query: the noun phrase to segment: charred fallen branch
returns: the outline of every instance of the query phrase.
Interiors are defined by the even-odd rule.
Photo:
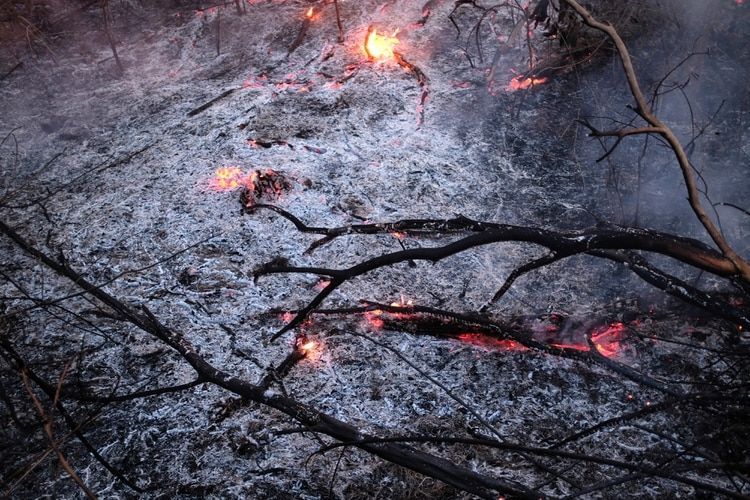
[[[347,498],[353,486],[333,488],[337,476],[368,476],[362,491],[385,474],[390,482],[406,472],[372,458],[378,456],[484,498],[604,495],[611,497],[637,496],[653,486],[657,494],[744,496],[750,483],[747,447],[747,349],[734,333],[747,324],[746,298],[699,290],[699,285],[669,274],[665,269],[710,270],[712,283],[743,283],[729,256],[699,241],[664,232],[605,224],[576,231],[478,221],[459,216],[445,219],[413,219],[332,227],[312,226],[300,205],[341,195],[338,185],[286,198],[294,209],[256,203],[275,203],[291,183],[280,173],[242,164],[216,191],[232,193],[199,214],[220,239],[166,265],[134,265],[105,239],[123,226],[80,237],[81,222],[64,220],[64,203],[93,193],[75,185],[53,201],[51,190],[33,193],[37,203],[4,208],[41,208],[11,215],[18,229],[0,225],[4,249],[14,260],[0,272],[0,400],[11,423],[3,442],[32,435],[41,451],[3,451],[0,484],[0,495],[16,493],[23,474],[49,459],[95,471],[82,477],[98,490],[123,495],[119,482],[140,493],[226,496],[225,483],[207,478],[215,462],[168,456],[172,444],[199,458],[213,444],[217,461],[246,482],[240,487],[255,492],[264,475],[274,487],[308,481],[317,494]],[[323,310],[323,301],[345,301],[358,276],[402,262],[432,261],[506,241],[542,251],[514,269],[482,310],[461,313],[406,301]],[[678,306],[662,312],[564,311],[553,295],[543,314],[489,313],[522,276],[555,264],[543,286],[553,294],[569,291],[558,271],[575,255],[617,263],[664,292],[712,313],[704,316]],[[331,279],[305,280],[298,290],[253,288],[251,265],[269,258],[280,238],[272,224],[249,223],[254,234],[243,233],[231,207],[239,190],[243,211],[272,210],[314,238],[307,254],[335,240],[361,260],[349,269],[335,260],[318,267],[293,267],[281,256],[255,274],[320,272]],[[341,154],[340,148],[314,136],[315,147],[274,148],[301,126],[275,135],[276,110],[293,113],[316,100],[297,84],[291,109],[282,90],[265,101],[262,120],[248,109],[241,117],[260,149],[242,157],[278,166],[290,159],[309,171]],[[298,312],[294,345],[267,345],[272,318],[253,325],[259,310],[298,300],[306,288],[327,292],[318,305]],[[366,162],[371,152],[355,126],[340,129],[350,153]],[[320,455],[337,448],[340,461],[295,468],[301,454],[320,443]],[[366,259],[363,252],[377,252],[367,234],[396,237],[403,251]],[[223,133],[206,164],[216,161],[215,151],[229,159],[249,135],[236,132],[236,146]],[[419,81],[422,107],[427,99],[427,77],[398,52],[391,59]],[[52,439],[35,420],[29,387],[45,408],[37,416],[62,422]],[[462,285],[452,277],[472,268],[475,255],[466,254],[449,280],[428,283],[450,293]],[[165,213],[166,228],[153,237],[175,244],[174,218]],[[397,292],[390,284],[370,282],[367,297]],[[183,190],[176,200],[181,208],[194,207],[197,199]],[[152,234],[144,230],[144,251],[163,252],[164,246],[145,244]],[[649,251],[676,261],[657,268]],[[426,66],[440,90],[449,82]],[[366,64],[350,64],[341,83]],[[284,33],[293,38],[298,19],[292,18]],[[102,176],[102,186],[118,186],[113,176]],[[201,228],[191,220],[182,228],[188,234]],[[221,109],[222,126],[237,119]],[[528,15],[517,23],[519,33],[530,26]],[[422,484],[425,478],[412,475],[403,484]],[[352,87],[355,99],[365,78],[357,78]],[[311,340],[321,340],[318,350],[307,352]],[[539,79],[545,75],[527,72],[521,79]],[[323,477],[328,466],[333,470],[329,486]],[[168,476],[177,466],[186,477]],[[15,467],[15,456],[32,457]],[[161,150],[153,155],[167,169]],[[612,140],[632,135],[616,130]],[[304,281],[284,277],[274,284]],[[135,215],[154,214],[148,205]],[[28,481],[28,489],[50,489]],[[162,416],[185,411],[187,418]],[[39,227],[45,214],[52,227]],[[342,458],[352,447],[359,456]],[[49,268],[66,279],[50,278]],[[335,173],[324,166],[319,177]],[[335,78],[321,73],[335,89]],[[386,236],[376,243],[397,243]]]
[[[337,26],[338,32],[338,36],[337,40],[340,44],[344,42],[344,31],[341,19],[340,9],[339,7],[338,0],[333,0],[335,11]]]
[[[424,122],[424,115],[425,107],[429,94],[429,81],[427,77],[421,69],[406,59],[401,53],[394,51],[394,56],[398,64],[407,71],[413,75],[416,79],[420,89],[420,95],[419,102],[417,106],[418,121],[418,125],[422,125]]]
[[[449,230],[472,230],[474,233],[439,247],[408,249],[381,255],[344,269],[287,266],[270,263],[259,268],[254,273],[256,277],[272,274],[316,274],[330,277],[331,281],[283,328],[273,337],[275,338],[297,326],[335,290],[344,283],[377,269],[407,261],[423,260],[437,262],[445,258],[477,247],[504,242],[524,242],[541,246],[551,251],[550,255],[521,268],[511,275],[510,283],[520,274],[574,255],[587,254],[621,262],[629,266],[649,283],[693,304],[732,320],[744,328],[750,328],[750,318],[748,314],[686,284],[649,265],[641,257],[602,253],[608,250],[640,250],[664,255],[724,278],[732,278],[735,273],[734,265],[727,258],[697,240],[645,229],[615,226],[568,232],[561,232],[545,229],[474,221],[464,218],[440,220],[405,220],[389,223],[357,225],[340,228],[325,228],[308,226],[287,212],[275,207],[275,211],[294,223],[302,231],[326,235],[307,251],[340,236],[355,233],[373,234],[397,231],[408,234],[430,232],[438,235],[443,227]],[[505,285],[497,294],[507,289],[511,285]],[[269,208],[265,204],[254,208]]]
[[[66,394],[62,385],[56,387],[37,374],[14,348],[8,340],[0,338],[0,356],[12,362],[18,373],[34,382],[45,394],[52,403],[56,411],[61,415],[71,434],[77,438],[94,459],[116,478],[135,492],[144,493],[143,489],[139,487],[120,470],[103,457],[101,453],[90,442],[83,432],[85,425],[90,424],[100,412],[103,405],[110,404],[117,401],[123,401],[131,398],[119,399],[113,395],[101,398],[90,398],[89,402],[97,402],[102,405],[93,411],[84,421],[77,422],[66,407],[63,401],[68,399],[83,400],[75,397],[71,398]],[[172,392],[164,390],[165,391],[147,391],[142,394],[132,395],[132,399],[150,396],[159,393]],[[14,489],[12,483],[8,490]]]
[[[601,366],[614,373],[639,384],[673,397],[684,397],[680,389],[661,382],[624,364],[602,355],[608,348],[601,339],[587,338],[588,344],[584,345],[543,342],[533,337],[521,322],[509,319],[500,323],[487,317],[464,314],[424,306],[406,305],[392,305],[373,303],[362,310],[366,317],[380,329],[412,333],[418,335],[427,335],[444,339],[452,339],[490,349],[509,350],[530,350],[550,355]],[[351,309],[338,310],[315,311],[321,314],[353,314]]]
[[[163,342],[179,354],[193,369],[203,382],[213,384],[244,398],[280,411],[305,426],[312,432],[324,434],[345,442],[372,439],[357,428],[290,398],[269,394],[264,387],[243,380],[209,363],[181,333],[173,330],[162,323],[145,307],[138,311],[88,281],[65,263],[61,263],[35,248],[4,222],[0,221],[0,231],[27,253],[61,276],[68,279],[91,296],[113,310],[129,323]],[[440,480],[457,488],[477,495],[483,498],[494,498],[498,493],[518,498],[537,499],[540,494],[515,482],[486,477],[439,457],[396,443],[363,444],[360,448],[384,459]]]
[[[197,107],[188,112],[187,115],[189,117],[193,117],[209,108],[218,102],[233,94],[235,92],[241,89],[241,87],[227,89],[216,97]]]
[[[306,35],[309,29],[311,22],[311,18],[313,14],[312,6],[308,12],[308,13],[302,21],[298,32],[296,37],[292,43],[289,47],[287,51],[286,58],[290,57],[293,52],[303,43]]]

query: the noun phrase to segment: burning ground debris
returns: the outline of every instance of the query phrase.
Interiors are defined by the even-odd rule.
[[[398,30],[395,30],[392,35],[379,34],[377,28],[370,26],[367,31],[363,47],[368,58],[378,61],[387,61],[394,58],[394,48],[400,42],[396,37]]]
[[[611,54],[567,3],[554,1],[499,5],[480,2],[254,1],[176,7],[109,1],[107,31],[100,5],[58,11],[45,34],[55,58],[31,35],[35,58],[0,48],[0,89],[7,129],[0,130],[0,419],[0,491],[7,496],[175,496],[342,498],[428,496],[432,498],[601,496],[611,498],[746,495],[748,467],[746,293],[725,279],[723,254],[708,246],[674,179],[673,158],[630,135],[597,166],[610,137],[582,138],[573,118],[588,115],[617,117],[632,101],[612,65],[597,66]],[[654,66],[654,45],[663,51],[682,36],[668,22],[652,33],[646,8],[632,21],[637,2],[596,2],[597,15],[643,32],[626,40],[636,46],[638,66],[665,80],[657,106],[688,137],[691,162],[700,166],[724,233],[743,256],[750,245],[742,212],[748,187],[746,172],[746,68],[746,7],[728,0],[698,19],[737,64],[697,55],[670,73],[687,46],[677,44],[668,66]],[[690,95],[696,123],[676,120],[671,96]],[[385,59],[368,58],[367,35],[385,38]],[[40,1],[7,4],[35,10],[32,22],[44,13]]]
[[[272,169],[255,170],[245,174],[241,168],[234,166],[230,167],[222,167],[216,170],[215,175],[209,183],[212,190],[219,191],[232,191],[240,189],[240,199],[243,207],[251,207],[260,201],[271,202],[279,201],[282,196],[292,189],[292,183],[283,172],[276,171]]]

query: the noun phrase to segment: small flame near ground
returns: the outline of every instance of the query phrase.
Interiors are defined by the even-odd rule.
[[[244,181],[244,176],[242,170],[238,167],[232,166],[218,168],[215,172],[215,175],[211,182],[211,188],[220,191],[228,191],[233,190],[243,185]]]
[[[627,328],[623,322],[614,322],[593,329],[589,334],[592,343],[600,355],[610,358],[614,358],[620,355],[624,348],[622,344]],[[406,298],[402,295],[399,301],[390,302],[389,307],[397,309],[403,309],[403,312],[387,311],[380,309],[376,309],[364,312],[363,317],[367,326],[374,330],[383,330],[386,321],[398,320],[403,321],[413,320],[415,316],[413,312],[414,301]],[[458,341],[490,351],[525,351],[530,350],[518,341],[510,339],[502,339],[482,333],[472,332],[463,332],[453,337]],[[550,339],[546,341],[552,346],[563,349],[573,349],[581,351],[590,351],[589,343],[567,343],[555,342]],[[546,330],[550,333],[555,333],[560,329],[556,326],[551,324]]]
[[[313,7],[310,7],[306,12],[305,17],[308,19],[312,19],[314,15],[314,11]]]
[[[506,87],[506,91],[513,91],[524,90],[534,86],[546,83],[549,79],[546,77],[538,78],[534,78],[530,77],[524,78],[521,76],[517,76],[512,79]]]
[[[364,47],[366,54],[370,60],[386,60],[394,58],[394,48],[400,41],[395,37],[399,31],[397,29],[391,36],[378,34],[377,29],[370,27],[366,36]]]
[[[302,351],[302,353],[306,356],[315,351],[315,350],[318,346],[317,342],[313,340],[306,340],[297,347]]]
[[[393,302],[389,305],[392,307],[400,308],[401,307],[410,307],[414,305],[414,301],[411,299],[406,299],[403,294],[402,296],[401,294],[399,302]]]
[[[389,311],[387,312],[380,309],[375,309],[364,313],[364,319],[369,327],[375,330],[379,330],[383,328],[385,323],[383,317],[387,314],[387,319],[409,320],[413,316],[408,312],[395,312]],[[411,299],[407,299],[401,294],[399,301],[390,302],[389,306],[393,308],[403,308],[407,309],[414,306],[414,301]]]
[[[323,343],[318,340],[309,338],[306,334],[302,334],[295,339],[295,348],[300,355],[306,360],[310,362],[315,362],[320,359],[324,351]]]

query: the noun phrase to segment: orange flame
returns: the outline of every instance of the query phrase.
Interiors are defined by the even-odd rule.
[[[310,7],[307,11],[305,15],[307,19],[312,19],[314,14],[314,10],[313,7]]]
[[[221,191],[227,191],[235,189],[241,186],[243,182],[243,177],[242,170],[238,167],[231,166],[233,167],[224,167],[220,168],[215,171],[215,177],[211,180],[211,185],[213,189]]]
[[[518,76],[513,78],[506,87],[506,91],[511,91],[524,90],[536,85],[544,84],[548,81],[548,77],[537,78],[533,78],[529,77],[525,78]]]
[[[402,294],[399,302],[393,302],[389,305],[392,307],[398,308],[405,307],[411,307],[414,305],[414,301],[411,299],[406,300],[404,296]]]
[[[368,57],[373,60],[382,60],[394,58],[393,48],[400,42],[395,36],[397,31],[390,36],[386,35],[379,35],[376,28],[369,28],[364,45],[365,51]]]
[[[302,335],[295,340],[295,348],[301,355],[309,361],[314,362],[318,361],[320,359],[323,352],[323,343],[313,339],[311,339],[304,335]]]
[[[312,351],[317,347],[317,343],[313,340],[309,340],[299,346],[299,349],[306,355]]]

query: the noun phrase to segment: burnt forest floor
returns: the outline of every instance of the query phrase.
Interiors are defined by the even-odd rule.
[[[273,171],[288,183],[260,193],[258,202],[276,204],[310,225],[329,226],[419,218],[454,217],[561,229],[584,228],[602,220],[644,226],[706,240],[687,205],[680,176],[668,153],[654,143],[639,163],[644,142],[634,139],[597,164],[604,150],[575,120],[592,116],[629,120],[629,97],[615,56],[607,51],[528,90],[511,91],[506,86],[525,63],[523,48],[497,48],[497,37],[513,25],[499,13],[475,38],[469,31],[478,14],[466,8],[449,20],[455,2],[431,1],[430,17],[421,25],[423,2],[340,1],[345,40],[339,44],[333,4],[288,1],[248,1],[241,16],[232,1],[220,8],[180,1],[159,7],[111,1],[112,29],[125,73],[119,74],[97,9],[85,9],[52,24],[44,44],[10,43],[0,49],[0,215],[20,233],[129,304],[141,306],[188,337],[211,362],[245,380],[259,381],[288,355],[294,334],[269,340],[284,323],[284,312],[304,306],[322,286],[315,275],[274,275],[254,280],[253,270],[276,258],[292,264],[342,268],[383,253],[438,244],[432,236],[345,235],[307,255],[304,250],[315,240],[272,211],[244,213],[239,191],[217,181],[217,168],[236,178]],[[661,403],[666,408],[608,426],[565,445],[568,451],[654,466],[664,453],[746,462],[748,438],[746,416],[664,404],[670,397],[600,366],[464,336],[446,340],[401,323],[358,313],[314,316],[301,327],[315,347],[268,391],[282,392],[376,435],[503,436],[506,440],[544,448],[599,422]],[[103,456],[152,497],[315,498],[459,498],[471,496],[350,447],[314,454],[323,444],[307,432],[286,432],[296,425],[287,417],[204,384],[183,392],[97,406],[71,403],[86,436]],[[558,262],[521,278],[488,313],[549,342],[579,346],[593,331],[617,328],[610,346],[617,360],[688,394],[718,382],[747,387],[747,348],[735,326],[667,298],[622,267],[583,256]],[[699,52],[669,80],[691,84],[662,98],[658,109],[687,143],[706,124],[691,150],[714,200],[747,208],[750,102],[748,93],[750,5],[713,0],[698,24],[669,2],[653,2],[637,27],[629,26],[629,40],[645,86],[653,85],[692,50]],[[32,308],[29,295],[44,301],[77,293],[76,289],[3,238],[0,243],[0,332],[48,379],[56,382],[69,362],[68,383],[102,394],[186,383],[194,376],[188,366],[161,343],[94,312],[85,296],[72,296],[57,306]],[[323,307],[359,307],[361,300],[430,306],[451,311],[478,312],[514,268],[544,252],[528,244],[502,243],[457,255],[436,263],[406,263],[367,274],[333,292]],[[16,425],[38,418],[21,380],[7,359],[0,361],[1,405],[0,486],[13,497],[72,497],[82,494],[55,460],[39,427]],[[542,458],[543,468],[517,453],[461,445],[425,444],[419,446],[489,476],[515,480],[552,496],[562,496],[627,473],[607,466]],[[103,498],[137,496],[93,459],[60,421],[54,428],[67,457],[86,485]],[[589,496],[658,498],[696,495],[692,485],[642,476]],[[399,28],[397,50],[429,80],[422,86],[414,73],[391,61],[369,62],[361,45],[370,24],[390,33]],[[750,225],[744,213],[720,207],[725,234],[744,256],[750,249]],[[748,495],[742,474],[697,468],[684,473],[691,478]],[[677,276],[731,298],[733,292],[705,275],[665,262]]]

